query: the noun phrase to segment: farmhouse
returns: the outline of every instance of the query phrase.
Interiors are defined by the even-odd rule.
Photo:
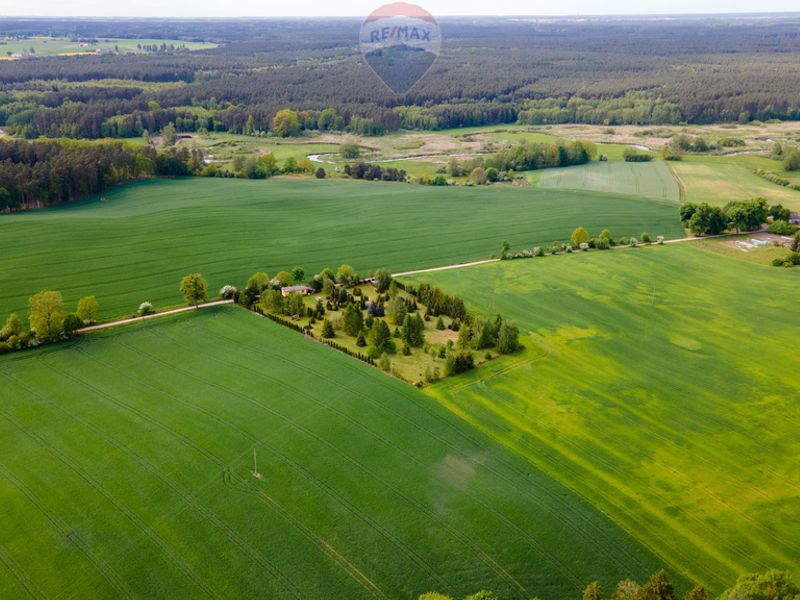
[[[796,212],[792,212],[790,216],[789,223],[792,224],[796,225],[800,225],[800,213]]]
[[[307,286],[303,285],[295,285],[291,286],[281,287],[281,295],[284,297],[288,296],[289,294],[296,293],[303,295],[308,295],[312,293],[313,289]]]

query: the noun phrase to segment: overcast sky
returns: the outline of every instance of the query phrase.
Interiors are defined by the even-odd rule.
[[[264,17],[295,16],[365,16],[386,1],[345,0],[320,2],[308,1],[297,3],[274,0],[235,0],[231,2],[211,0],[0,0],[0,16],[125,16],[148,17],[231,17],[254,16]],[[474,2],[459,0],[425,0],[417,2],[435,16],[460,15],[586,15],[609,14],[655,14],[777,12],[800,11],[797,0],[765,0],[758,2],[748,2],[741,0],[648,0],[560,0],[556,2],[538,2],[526,0],[501,0]]]

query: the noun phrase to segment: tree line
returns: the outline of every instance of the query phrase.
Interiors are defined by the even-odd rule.
[[[789,572],[771,569],[764,573],[756,573],[744,575],[738,578],[735,584],[721,594],[717,600],[800,600],[800,588],[793,581]],[[580,600],[604,600],[608,597],[612,600],[679,600],[680,596],[675,586],[669,579],[666,573],[663,569],[652,574],[643,585],[632,579],[620,580],[610,595],[606,596],[599,581],[593,581],[584,588],[580,596]],[[712,596],[702,585],[696,584],[683,595],[683,600],[711,600]],[[499,596],[489,590],[484,589],[464,597],[464,600],[500,600]],[[452,596],[436,592],[428,592],[420,595],[418,600],[453,600]]]
[[[92,142],[69,140],[38,140],[30,142],[3,138],[0,142],[0,211],[47,206],[86,197],[103,191],[117,184],[153,175],[188,175],[200,172],[204,166],[202,151],[171,148],[158,152],[151,147],[132,147],[120,142]]]

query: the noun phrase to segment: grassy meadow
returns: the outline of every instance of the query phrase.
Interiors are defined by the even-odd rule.
[[[706,202],[712,205],[721,206],[732,200],[744,200],[759,196],[765,197],[771,204],[780,204],[793,210],[800,210],[800,192],[773,183],[757,175],[753,171],[758,168],[773,172],[787,179],[791,179],[797,176],[783,170],[781,162],[758,156],[746,155],[731,157],[719,157],[690,155],[677,162],[671,162],[670,167],[682,183],[685,191],[685,200],[689,202]]]
[[[433,588],[459,597],[486,586],[507,598],[577,598],[586,582],[598,577],[607,587],[623,576],[641,579],[662,563],[585,500],[413,388],[351,358],[237,307],[222,307],[85,336],[70,342],[0,358],[0,496],[4,525],[0,531],[0,597],[244,597],[411,598]],[[257,453],[259,478],[253,477],[253,447]]]
[[[533,171],[528,175],[535,177],[536,187],[544,189],[567,189],[631,195],[644,198],[650,198],[671,201],[677,204],[680,200],[679,188],[675,180],[663,161],[653,161],[640,163],[624,162],[593,162],[583,165]]]
[[[98,296],[102,319],[131,313],[146,299],[159,307],[179,303],[178,282],[186,273],[199,271],[208,279],[212,294],[226,283],[241,285],[254,271],[265,270],[271,274],[300,264],[310,276],[325,267],[348,263],[363,272],[383,267],[400,271],[486,258],[500,250],[501,241],[508,240],[515,249],[567,240],[573,228],[581,224],[594,232],[606,227],[619,237],[643,232],[677,238],[683,234],[674,202],[637,199],[623,195],[494,186],[478,188],[439,188],[406,184],[280,178],[263,181],[196,178],[179,180],[153,180],[120,187],[87,201],[45,210],[0,216],[0,315],[25,310],[27,298],[43,289],[59,289],[70,304],[89,293]]]
[[[692,245],[682,244],[511,261],[467,269],[422,275],[408,280],[426,280],[466,299],[467,305],[488,315],[499,312],[521,324],[525,349],[516,357],[425,388],[427,395],[564,484],[606,514],[682,576],[701,581],[716,594],[742,573],[778,568],[796,568],[800,561],[799,451],[796,442],[800,360],[794,350],[800,318],[790,305],[800,286],[800,271],[772,268]]]

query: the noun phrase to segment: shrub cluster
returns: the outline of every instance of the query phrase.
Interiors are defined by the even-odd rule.
[[[792,182],[773,172],[758,168],[754,170],[754,173],[764,179],[781,186],[798,191],[800,191],[800,185],[790,183]]]
[[[352,165],[348,164],[344,165],[344,173],[349,176],[355,179],[362,179],[371,181],[375,180],[384,181],[393,181],[402,182],[406,181],[407,175],[405,170],[392,167],[383,167],[374,163],[366,163],[360,161]]]
[[[65,312],[62,294],[57,291],[42,291],[30,298],[28,302],[29,310],[27,328],[16,313],[11,314],[0,331],[0,354],[16,351],[46,343],[69,338],[80,328],[93,322],[98,309],[98,304],[95,296],[87,296],[80,299],[74,312]]]
[[[627,147],[623,152],[623,157],[626,162],[648,162],[653,159],[653,155],[649,153],[644,152],[640,152],[636,149],[631,147]]]

